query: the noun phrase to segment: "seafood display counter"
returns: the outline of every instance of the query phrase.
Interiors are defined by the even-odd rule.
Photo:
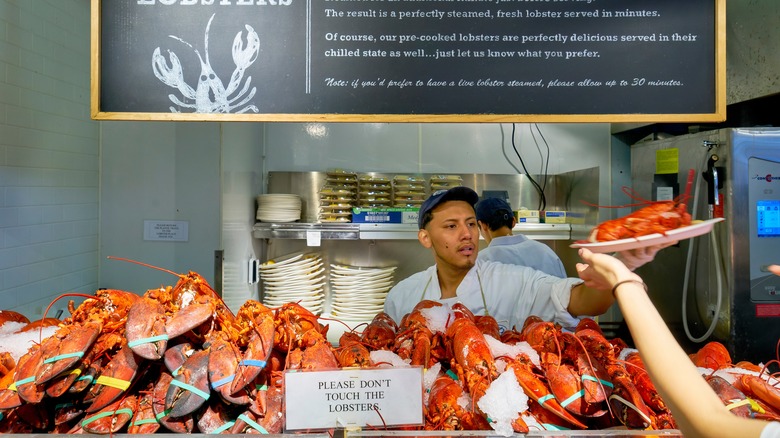
[[[527,434],[516,434],[511,436],[516,437],[526,437],[530,438],[535,437],[558,438],[594,438],[598,437],[621,438],[659,437],[678,438],[684,437],[678,430],[648,431],[628,430],[619,429],[621,430],[591,430],[569,431],[532,431]],[[431,431],[411,432],[389,431],[364,431],[347,433],[345,437],[352,438],[385,437],[405,438],[420,437],[482,437],[499,438],[504,436],[483,431]]]
[[[428,437],[469,437],[502,438],[503,435],[482,431],[356,431],[337,430],[326,433],[308,434],[269,434],[264,436],[269,438],[280,437],[313,438],[352,438],[385,437],[405,438]],[[596,438],[600,437],[617,438],[632,438],[653,437],[682,438],[682,434],[678,430],[655,431],[606,430],[592,431],[543,431],[512,435],[514,437],[577,438]],[[15,434],[16,438],[48,438],[69,435],[47,434]],[[118,434],[113,434],[112,438],[135,438],[154,435]],[[207,434],[188,434],[189,437],[196,438],[200,437],[204,438],[214,436]],[[247,435],[219,435],[226,437],[244,437]]]

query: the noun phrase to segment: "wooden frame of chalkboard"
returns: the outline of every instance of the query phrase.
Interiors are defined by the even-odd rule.
[[[92,0],[91,116],[97,120],[331,122],[718,122],[726,118],[725,29],[725,0],[493,0],[466,2],[374,0],[369,2],[305,0]]]

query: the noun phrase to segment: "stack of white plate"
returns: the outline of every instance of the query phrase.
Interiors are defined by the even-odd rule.
[[[324,290],[325,277],[323,263],[320,255],[316,253],[303,254],[298,253],[293,255],[284,256],[277,260],[270,260],[260,265],[259,270],[264,287],[263,304],[270,307],[277,307],[289,302],[295,302],[306,308],[313,313],[318,314],[322,313],[325,295]]]
[[[263,222],[293,222],[301,219],[301,199],[298,195],[292,194],[266,194],[257,196],[257,207],[256,219]]]
[[[396,267],[360,267],[331,264],[330,273],[331,315],[337,319],[353,321],[370,321],[377,314],[383,311],[384,302],[387,294],[393,285],[393,275]]]

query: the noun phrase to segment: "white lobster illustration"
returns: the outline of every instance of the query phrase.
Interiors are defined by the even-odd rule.
[[[251,83],[251,76],[247,76],[244,85],[236,95],[231,97],[241,84],[246,69],[254,63],[258,56],[260,43],[258,35],[250,25],[245,25],[247,32],[247,45],[245,49],[240,30],[235,36],[232,47],[232,57],[236,67],[231,76],[229,84],[226,88],[210,65],[208,45],[209,37],[209,30],[215,15],[213,13],[206,26],[205,37],[204,60],[199,51],[182,39],[172,35],[168,36],[189,46],[195,53],[200,61],[201,71],[195,90],[185,82],[181,64],[176,54],[169,50],[170,66],[158,47],[154,50],[152,62],[153,70],[156,77],[165,84],[179,90],[183,97],[183,101],[173,94],[169,94],[169,99],[180,108],[191,108],[196,113],[244,113],[249,111],[258,112],[258,108],[254,105],[243,106],[252,100],[256,92],[256,87],[249,88]],[[171,112],[181,112],[176,107],[170,106]]]

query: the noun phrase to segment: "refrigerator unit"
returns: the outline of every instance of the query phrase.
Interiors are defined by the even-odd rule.
[[[636,271],[647,281],[654,302],[677,338],[688,352],[693,352],[712,339],[726,344],[734,361],[744,360],[762,364],[776,357],[776,347],[780,338],[780,278],[767,271],[768,264],[780,264],[780,128],[730,128],[657,140],[639,142],[631,147],[632,188],[637,195],[649,200],[660,200],[681,197],[681,202],[686,202],[694,220],[703,220],[719,217],[726,219],[714,226],[712,233],[690,239],[659,252],[655,260]],[[691,196],[684,200],[686,192]]]

